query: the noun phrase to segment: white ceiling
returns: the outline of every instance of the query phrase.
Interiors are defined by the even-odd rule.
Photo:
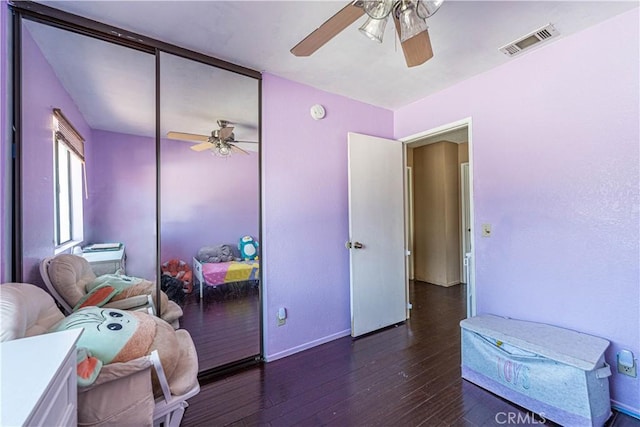
[[[408,69],[390,24],[387,29],[384,43],[378,44],[363,37],[357,30],[364,17],[341,33],[309,58],[294,57],[288,50],[347,3],[343,1],[46,1],[41,3],[261,71],[267,72],[337,94],[389,109],[401,107],[475,75],[514,60],[499,52],[498,48],[550,22],[564,37],[638,6],[638,1],[511,1],[505,2],[445,0],[440,10],[427,21],[435,56],[424,65]],[[229,113],[207,104],[205,93],[220,94],[225,88],[234,89],[234,84],[218,83],[215,88],[199,88],[198,96],[189,95],[193,114],[208,120],[207,124],[185,123],[183,127],[170,129],[188,132],[202,132],[219,118],[239,121],[255,127],[256,121],[231,111],[242,111],[242,106],[234,105],[244,97],[225,94],[225,106]],[[105,67],[104,61],[93,58],[86,67],[103,67],[102,77],[106,84],[113,80],[114,64]],[[98,116],[104,117],[105,107],[89,106],[85,109],[99,111]],[[75,79],[67,79],[70,86],[86,83]],[[68,60],[86,61],[88,57],[78,55]],[[248,135],[240,135],[236,132],[238,139],[256,139]],[[101,103],[100,96],[96,96],[88,103]],[[113,99],[104,101],[113,103],[119,95],[111,93]],[[114,63],[121,67],[123,62],[118,60]]]

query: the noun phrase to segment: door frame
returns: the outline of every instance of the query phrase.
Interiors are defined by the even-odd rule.
[[[466,269],[465,267],[465,262],[467,242],[471,248],[471,243],[467,241],[467,229],[471,227],[470,215],[466,219],[466,209],[470,201],[470,185],[469,162],[460,163],[460,209],[461,213],[460,232],[461,241],[460,252],[460,259],[463,260],[460,267],[461,271],[461,276],[467,283],[468,279],[466,272],[468,269],[468,264]]]
[[[472,117],[468,117],[457,121],[449,123],[398,139],[399,141],[403,142],[405,150],[405,159],[406,157],[407,145],[425,138],[435,136],[466,127],[468,132],[469,156],[469,171],[470,219],[470,223],[472,227],[472,232],[470,237],[471,243],[471,258],[469,261],[469,282],[467,285],[467,317],[471,317],[476,315],[476,290],[475,273],[476,269],[475,254],[475,230],[474,226],[475,222],[474,203],[474,183],[473,179],[474,175],[473,146]],[[405,186],[405,197],[410,197]]]

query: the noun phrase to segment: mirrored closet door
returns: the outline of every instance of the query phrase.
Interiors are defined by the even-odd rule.
[[[155,56],[151,54],[23,18],[21,29],[21,125],[22,280],[29,283],[43,284],[38,267],[41,260],[57,253],[72,252],[88,259],[97,274],[120,272],[154,281],[157,277],[156,240]],[[95,252],[81,252],[94,244]]]
[[[160,56],[160,114],[161,142],[160,157],[161,243],[162,289],[183,308],[181,327],[189,331],[196,345],[201,372],[258,357],[261,351],[260,325],[259,192],[259,80],[189,59],[162,52]]]
[[[260,73],[157,41],[126,36],[122,41],[99,29],[50,22],[32,17],[21,19],[19,151],[20,169],[16,190],[22,200],[15,265],[23,281],[44,286],[39,269],[42,259],[63,253],[73,253],[86,259],[96,275],[116,273],[154,281],[156,296],[161,288],[172,302],[164,314],[183,311],[178,324],[191,333],[198,352],[201,374],[257,360],[261,357],[260,180]]]

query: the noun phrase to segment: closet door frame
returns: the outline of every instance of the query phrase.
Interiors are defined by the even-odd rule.
[[[21,283],[23,278],[22,187],[21,149],[22,145],[21,135],[22,123],[21,109],[22,103],[21,78],[22,68],[21,41],[22,20],[25,19],[155,55],[155,87],[156,91],[155,108],[156,131],[155,140],[156,174],[156,288],[158,300],[160,295],[161,259],[160,255],[161,241],[161,193],[160,168],[161,164],[160,149],[161,140],[160,121],[160,70],[160,53],[164,52],[258,80],[258,140],[262,142],[262,74],[257,71],[197,52],[83,17],[65,12],[42,4],[25,1],[14,1],[8,5],[13,16],[12,29],[12,115],[10,124],[13,128],[13,157],[11,166],[12,190],[11,281]],[[259,285],[260,353],[257,357],[239,361],[238,366],[244,366],[251,363],[259,363],[264,360],[263,295],[262,269],[260,269]],[[258,207],[258,241],[262,242],[262,149],[258,161]],[[200,373],[199,378],[208,378],[217,374],[214,369]]]

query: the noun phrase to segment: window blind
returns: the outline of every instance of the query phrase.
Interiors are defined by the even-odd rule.
[[[85,162],[84,151],[84,139],[80,134],[66,118],[60,109],[56,108],[53,111],[54,116],[57,120],[58,128],[55,130],[57,139],[61,141],[73,152],[78,156],[83,163]]]
[[[54,107],[53,112],[57,125],[57,129],[55,129],[55,136],[57,140],[62,142],[67,148],[78,156],[82,164],[82,168],[84,184],[85,198],[88,198],[88,186],[86,172],[86,165],[84,153],[84,144],[85,140],[64,115],[60,109]]]

